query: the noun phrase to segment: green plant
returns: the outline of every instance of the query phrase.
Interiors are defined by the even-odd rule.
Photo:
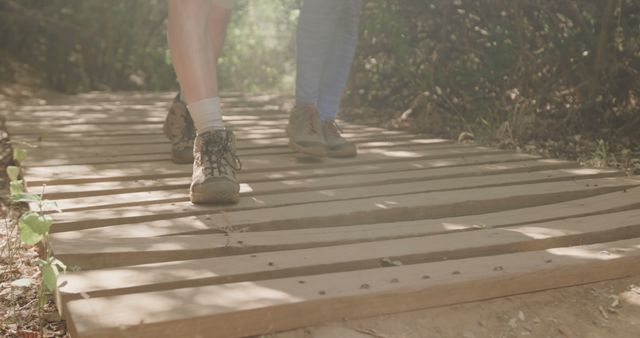
[[[595,148],[592,154],[591,165],[598,167],[603,167],[607,165],[610,156],[608,143],[602,139],[598,139],[596,142]]]
[[[8,166],[6,171],[10,181],[10,198],[12,203],[29,203],[35,209],[23,213],[18,220],[18,234],[20,241],[28,245],[38,245],[41,251],[40,258],[35,261],[40,270],[41,281],[38,293],[38,308],[40,333],[43,337],[43,327],[44,307],[47,301],[47,294],[55,291],[59,274],[66,270],[66,266],[53,255],[48,236],[54,219],[43,211],[48,207],[60,211],[54,202],[44,199],[44,185],[41,195],[25,191],[24,181],[20,179],[22,170],[20,166]],[[14,150],[14,161],[19,164],[26,160],[27,153],[25,149],[18,148]],[[25,278],[13,281],[12,286],[24,287],[33,284],[33,279]]]

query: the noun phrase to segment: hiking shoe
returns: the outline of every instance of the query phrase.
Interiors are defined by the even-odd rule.
[[[193,155],[194,141],[196,134],[194,124],[186,105],[180,98],[180,94],[177,94],[173,101],[166,118],[163,128],[164,133],[171,142],[171,158],[174,163],[181,164],[188,164],[193,163],[194,159]]]
[[[241,169],[241,164],[235,152],[235,137],[232,131],[223,129],[206,132],[197,135],[194,148],[194,157],[192,183],[190,189],[190,197],[193,204],[211,204],[237,203],[239,199],[240,186],[236,178],[236,172]]]
[[[290,113],[289,123],[286,129],[287,134],[289,138],[289,146],[294,150],[301,153],[309,155],[322,157],[326,156],[326,151],[322,134],[319,114],[316,108],[311,105],[303,105],[297,104]]]
[[[341,134],[342,131],[334,120],[322,121],[322,133],[324,138],[327,156],[332,157],[337,157],[341,158],[348,157],[353,157],[357,155],[357,148],[354,143],[344,138]]]

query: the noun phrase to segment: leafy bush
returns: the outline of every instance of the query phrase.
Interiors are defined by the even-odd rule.
[[[445,1],[411,0],[399,2],[372,0],[365,5],[361,39],[347,102],[355,106],[383,107],[400,113],[412,108],[404,115],[412,115],[415,126],[420,130],[451,137],[462,131],[470,131],[485,139],[512,137],[508,142],[523,142],[552,135],[559,137],[589,132],[606,139],[619,135],[628,144],[640,140],[640,2],[632,0],[583,1],[567,0],[552,1],[464,0]]]
[[[165,26],[167,8],[165,0],[112,0],[108,1],[90,0],[0,0],[0,43],[3,47],[0,57],[0,79],[12,80],[6,60],[14,59],[29,65],[39,73],[53,89],[65,92],[74,92],[105,89],[124,90],[136,89],[157,90],[177,89],[177,84],[167,50]],[[222,60],[221,87],[228,90],[266,90],[292,88],[293,48],[297,7],[295,0],[264,0],[260,1],[240,0],[234,14]]]

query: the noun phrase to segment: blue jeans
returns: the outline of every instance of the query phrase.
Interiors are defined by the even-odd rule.
[[[312,104],[317,106],[322,120],[334,120],[338,112],[346,84],[349,77],[358,39],[359,22],[362,0],[304,0],[299,20],[297,32],[297,63],[296,86],[296,99],[298,103]]]

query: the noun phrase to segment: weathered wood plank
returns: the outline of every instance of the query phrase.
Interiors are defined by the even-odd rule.
[[[429,220],[329,228],[250,233],[231,233],[224,235],[175,236],[156,238],[110,239],[84,239],[80,242],[71,240],[55,240],[56,256],[64,260],[66,264],[84,269],[101,269],[120,266],[216,257],[188,262],[184,262],[77,273],[64,277],[69,287],[62,288],[62,292],[79,294],[92,291],[85,288],[73,289],[79,286],[95,283],[105,290],[128,288],[155,284],[172,283],[172,287],[194,286],[193,281],[209,283],[284,277],[294,274],[311,274],[376,267],[382,258],[391,257],[405,264],[499,254],[510,252],[535,250],[558,246],[567,246],[640,237],[640,210],[635,210],[511,226],[501,227],[500,220],[481,227],[468,222],[447,229],[448,222],[456,220]],[[162,271],[172,270],[179,265],[189,275],[183,275],[178,272],[171,276],[162,276]],[[112,273],[120,277],[116,282],[98,277]],[[518,222],[512,218],[501,222]],[[496,214],[479,218],[496,217]],[[150,291],[142,288],[136,292]]]
[[[78,136],[65,139],[52,139],[44,136],[41,140],[31,142],[32,147],[28,147],[31,153],[37,152],[44,149],[61,151],[66,150],[72,151],[75,148],[83,149],[87,147],[92,148],[97,147],[114,146],[125,149],[130,145],[143,147],[153,145],[165,145],[165,151],[169,150],[170,142],[165,136],[160,134],[148,135],[142,135],[120,136],[116,137],[104,136],[95,136],[85,135],[85,137]],[[386,142],[403,141],[412,142],[416,144],[440,144],[453,143],[453,141],[435,138],[429,138],[423,135],[399,134],[386,136],[381,141],[379,135],[369,135],[365,134],[355,136],[351,138],[355,141],[380,142],[383,146]],[[237,144],[238,148],[250,148],[273,147],[287,145],[288,139],[284,137],[279,138],[261,139],[243,139],[237,140]]]
[[[132,143],[110,144],[108,148],[100,142],[92,141],[86,142],[57,144],[49,143],[38,143],[36,148],[29,149],[29,153],[30,157],[42,157],[51,158],[53,154],[80,157],[95,156],[99,154],[111,155],[143,154],[164,152],[165,153],[169,151],[171,143],[166,139],[158,139],[153,142],[141,143]],[[359,147],[394,147],[424,145],[432,145],[436,146],[453,145],[452,141],[441,139],[430,139],[415,135],[399,135],[386,138],[386,141],[380,141],[378,136],[357,136],[351,139],[353,142],[357,142]],[[285,148],[288,144],[288,138],[274,138],[267,142],[259,140],[237,140],[236,149],[252,149],[256,150],[262,148]]]
[[[477,186],[490,186],[520,183],[546,182],[569,179],[608,177],[622,175],[618,171],[610,169],[561,169],[549,170],[548,165],[543,161],[539,167],[532,166],[522,167],[519,162],[512,166],[505,164],[497,168],[493,166],[484,167],[478,166],[448,168],[448,171],[427,169],[398,172],[321,177],[313,179],[247,183],[241,184],[241,197],[255,196],[264,201],[263,195],[272,194],[296,193],[308,191],[320,191],[324,198],[347,199],[353,198],[353,194],[345,196],[342,193],[344,188],[355,188],[365,193],[362,189],[373,185],[406,184],[413,184],[430,180],[436,182],[422,192],[466,188]],[[172,189],[136,192],[129,192],[121,194],[62,199],[57,202],[58,206],[66,212],[95,209],[101,209],[143,205],[182,202],[189,201],[188,192],[188,181],[179,189]],[[502,176],[472,179],[477,176],[494,175],[502,172]],[[456,177],[456,181],[443,181],[442,175],[446,177]],[[389,189],[390,194],[395,190]]]
[[[38,148],[29,150],[28,162],[40,165],[61,165],[95,163],[108,160],[112,162],[134,161],[152,156],[156,156],[169,160],[171,146],[165,143],[149,145],[135,145],[88,147],[90,146],[76,147]],[[455,149],[461,146],[448,142],[436,142],[430,143],[431,140],[406,140],[410,137],[395,138],[382,143],[371,137],[352,137],[352,141],[357,143],[360,150],[371,149],[387,149],[400,148],[407,150],[429,146],[433,149]],[[274,140],[270,140],[268,144],[264,142],[253,142],[249,140],[240,143],[237,147],[238,155],[242,158],[248,156],[286,154],[297,156],[288,146],[288,139],[279,138]]]
[[[133,121],[126,123],[100,123],[100,121],[84,123],[60,124],[47,124],[45,120],[41,122],[25,122],[12,120],[8,125],[12,135],[24,136],[29,135],[36,135],[41,136],[48,135],[53,137],[76,133],[107,135],[112,135],[131,134],[143,131],[147,132],[156,131],[162,131],[163,122],[156,122],[142,121],[137,123]],[[280,114],[276,117],[267,115],[262,119],[250,120],[234,118],[229,118],[228,126],[232,128],[239,137],[249,133],[274,134],[282,134],[288,121],[285,116]],[[347,123],[340,123],[340,127],[347,133],[364,132],[384,132],[388,134],[400,134],[400,131],[391,131],[383,128]]]
[[[240,337],[296,328],[344,318],[357,318],[478,300],[623,277],[640,273],[640,240],[634,239],[624,241],[513,254],[348,272],[253,282],[248,282],[77,300],[67,303],[71,314],[68,320],[73,334],[79,337],[113,337],[204,336],[212,332],[224,337]]]
[[[323,168],[349,166],[361,164],[375,164],[402,161],[418,161],[428,159],[437,159],[446,163],[448,159],[470,156],[508,154],[508,152],[479,147],[466,147],[430,150],[428,146],[422,148],[414,148],[410,150],[382,149],[363,149],[357,158],[345,159],[319,159],[286,155],[266,155],[262,157],[257,156],[242,159],[245,173],[276,171],[284,172],[314,168]],[[105,179],[109,181],[127,179],[131,180],[148,178],[152,179],[156,178],[179,177],[191,174],[191,165],[177,165],[166,159],[161,166],[153,162],[127,162],[132,164],[96,164],[48,166],[30,166],[25,169],[29,184],[39,185],[45,182],[56,184],[99,181]]]
[[[453,167],[477,164],[489,163],[493,164],[523,161],[534,159],[539,159],[539,157],[521,153],[508,153],[464,155],[442,159],[415,159],[391,161],[381,161],[374,163],[368,163],[310,167],[291,170],[277,170],[270,172],[248,172],[244,170],[238,173],[243,182],[249,183],[253,182],[274,181],[289,179],[299,179],[310,178],[322,175],[332,176],[357,172],[371,173],[409,170],[427,168]],[[48,186],[86,184],[113,182],[126,182],[146,180],[153,180],[180,177],[190,177],[191,173],[185,165],[179,165],[172,163],[165,163],[163,166],[164,170],[159,170],[148,164],[142,164],[141,167],[154,175],[144,174],[137,168],[122,168],[118,170],[115,166],[105,165],[93,165],[94,170],[84,176],[79,176],[63,178],[55,172],[37,168],[29,172],[29,185],[39,187],[44,184]],[[57,177],[48,178],[47,173]],[[41,177],[34,174],[40,173]]]
[[[577,166],[574,162],[551,160],[522,160],[524,161],[503,162],[499,164],[472,164],[464,166],[422,168],[404,165],[400,162],[389,163],[373,168],[362,166],[330,168],[314,176],[315,170],[301,171],[294,171],[295,175],[283,174],[278,179],[268,180],[264,175],[248,174],[244,175],[240,172],[239,179],[245,187],[245,196],[255,195],[256,191],[265,192],[269,186],[271,191],[288,192],[304,190],[311,186],[321,187],[325,189],[333,189],[343,187],[358,186],[367,182],[387,183],[396,182],[405,182],[416,178],[427,179],[439,179],[470,176],[492,175],[558,169],[573,169]],[[188,188],[191,181],[189,177],[149,180],[102,182],[46,186],[47,197],[51,199],[62,199],[132,193],[146,191],[156,191]],[[486,163],[485,157],[480,157],[476,163]],[[42,189],[36,186],[30,189],[39,193]],[[505,160],[512,159],[505,156]]]
[[[366,148],[360,150],[357,158],[341,159],[322,159],[299,156],[293,153],[284,155],[280,154],[263,154],[259,151],[252,155],[246,155],[241,159],[244,167],[247,171],[264,170],[270,170],[274,168],[291,169],[306,166],[319,166],[334,163],[339,164],[365,162],[374,160],[395,159],[438,158],[443,158],[486,153],[505,153],[491,148],[458,145],[452,146],[435,147],[427,145],[417,145],[404,149]],[[123,163],[130,163],[129,167],[140,163],[158,161],[165,161],[170,162],[170,155],[168,151],[160,154],[109,156],[87,157],[75,161],[60,157],[36,161],[27,159],[26,164],[29,170],[45,167],[71,167],[75,165],[90,165],[107,164],[116,162]]]
[[[350,193],[355,199],[345,200],[325,199],[327,202],[301,203],[299,198],[321,200],[329,194],[304,192],[298,196],[294,193],[280,195],[276,194],[242,199],[237,206],[215,207],[195,206],[188,203],[99,210],[94,211],[89,215],[83,212],[54,215],[55,222],[51,233],[64,232],[126,224],[122,226],[103,229],[102,235],[117,237],[157,236],[161,235],[212,232],[226,230],[250,230],[254,231],[286,229],[327,225],[335,226],[357,224],[386,222],[471,215],[554,203],[627,189],[640,185],[640,180],[631,178],[603,178],[572,181],[474,188],[426,193],[414,193],[422,189],[430,189],[435,181],[405,185],[375,186],[363,194],[364,190],[369,188],[346,190],[343,196]],[[186,216],[204,216],[199,223]],[[391,188],[403,192],[393,195],[389,193]],[[65,238],[74,238],[79,233],[69,233]]]
[[[181,252],[215,249],[220,243],[224,243],[230,253],[242,253],[246,250],[260,250],[254,248],[261,248],[265,251],[291,249],[305,246],[344,244],[354,241],[367,241],[431,235],[440,233],[512,226],[553,221],[563,219],[640,209],[640,188],[634,188],[624,192],[617,192],[555,204],[468,216],[387,223],[383,223],[334,227],[318,227],[276,231],[244,232],[232,232],[221,234],[206,234],[156,237],[144,237],[142,241],[138,238],[110,238],[103,236],[81,236],[74,238],[62,238],[54,235],[56,254],[61,257],[90,255],[82,258],[91,261],[101,255],[116,254],[110,258],[115,261],[116,255],[126,255],[130,258],[136,255],[151,257],[157,252],[162,256],[179,248]],[[86,263],[93,267],[100,265],[92,263]],[[145,263],[152,260],[144,258]]]

